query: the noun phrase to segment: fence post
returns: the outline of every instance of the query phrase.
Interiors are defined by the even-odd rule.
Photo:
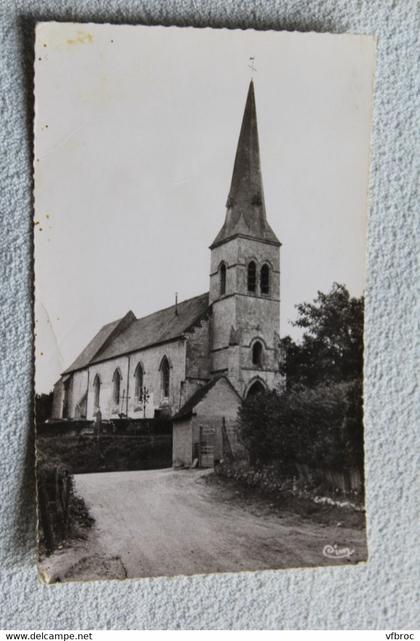
[[[69,512],[69,506],[71,483],[71,478],[66,470],[62,478],[61,489],[60,499],[61,497],[61,503],[63,518],[63,532],[65,538],[68,534]]]
[[[47,556],[51,554],[54,548],[54,537],[49,515],[48,502],[48,495],[45,486],[45,479],[40,478],[38,485],[38,503],[40,519],[44,536]]]
[[[54,474],[54,510],[57,518],[57,522],[59,533],[60,540],[64,539],[64,517],[62,508],[61,493],[61,478],[58,467],[55,467]]]

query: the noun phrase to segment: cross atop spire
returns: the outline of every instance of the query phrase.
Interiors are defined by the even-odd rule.
[[[255,67],[255,56],[251,56],[253,57],[249,57],[249,62],[248,67],[250,68],[251,72],[251,76],[252,78],[252,74],[258,70]]]
[[[267,221],[266,216],[261,170],[254,86],[252,79],[249,88],[237,148],[230,190],[226,205],[227,209],[225,223],[210,248],[218,245],[237,235],[251,237],[278,245],[281,245]]]

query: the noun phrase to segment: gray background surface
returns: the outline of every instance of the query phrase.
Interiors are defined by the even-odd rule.
[[[419,628],[415,583],[418,575],[414,542],[416,497],[415,352],[416,271],[414,210],[416,178],[414,152],[415,128],[416,34],[419,25],[415,0],[241,1],[216,0],[75,2],[28,0],[2,2],[1,7],[1,205],[1,348],[0,371],[1,442],[0,465],[2,497],[0,507],[1,567],[0,628],[50,629],[55,628],[264,628]],[[31,420],[33,360],[32,355],[32,219],[31,150],[33,34],[35,20],[55,20],[278,29],[306,31],[372,33],[378,36],[377,64],[370,195],[366,335],[366,370],[365,403],[369,563],[359,566],[182,578],[43,586],[38,582],[35,566],[33,451]]]

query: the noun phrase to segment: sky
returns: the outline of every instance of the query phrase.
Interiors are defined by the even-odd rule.
[[[35,248],[36,392],[47,392],[101,326],[132,311],[139,317],[173,304],[176,291],[180,301],[208,290],[211,244],[223,223],[240,126],[251,73],[248,58],[255,57],[254,79],[267,219],[281,243],[281,335],[300,336],[289,322],[296,318],[295,304],[315,299],[318,290],[328,291],[334,281],[344,283],[355,297],[364,291],[369,150],[374,62],[374,39],[368,36],[245,31],[237,30],[52,23],[42,23],[37,27],[35,74],[34,222]]]

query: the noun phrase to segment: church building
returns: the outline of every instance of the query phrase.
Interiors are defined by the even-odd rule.
[[[238,408],[243,398],[266,389],[282,389],[284,382],[279,370],[280,355],[280,243],[267,221],[261,171],[254,87],[251,80],[241,127],[223,225],[210,246],[210,264],[209,291],[141,318],[130,311],[122,318],[103,326],[75,360],[63,373],[53,389],[53,418],[94,418],[99,407],[103,419],[123,417],[137,418],[172,417],[174,438],[173,453],[174,463],[191,464],[198,444],[209,434],[214,434],[213,443],[219,456],[228,440],[235,447],[235,424]]]

